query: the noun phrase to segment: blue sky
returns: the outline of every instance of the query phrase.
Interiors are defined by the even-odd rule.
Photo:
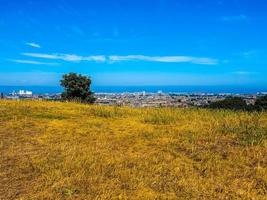
[[[263,0],[136,0],[12,0],[0,0],[0,85],[57,85],[62,73],[75,72],[90,75],[95,85],[240,85],[252,85],[260,87],[267,85],[267,1]]]

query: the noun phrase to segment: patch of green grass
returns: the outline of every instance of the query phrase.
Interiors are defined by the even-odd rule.
[[[144,124],[145,123],[149,123],[157,125],[162,125],[171,124],[175,122],[176,121],[175,114],[176,113],[169,111],[171,110],[166,110],[165,108],[159,109],[161,108],[157,108],[153,110],[149,110],[143,117]]]
[[[98,106],[100,107],[93,108],[88,111],[93,114],[93,116],[97,117],[106,118],[112,118],[123,117],[124,115],[124,113],[122,109],[118,107],[102,107]]]
[[[261,122],[261,116],[260,114],[255,112],[248,117],[240,120],[238,135],[239,139],[240,139],[242,144],[249,145],[258,145],[262,143],[263,141],[267,139],[267,128],[262,126],[263,125]]]
[[[42,119],[55,120],[60,120],[67,119],[69,118],[63,115],[58,115],[46,113],[38,113],[40,114],[36,114],[35,117],[38,118]]]

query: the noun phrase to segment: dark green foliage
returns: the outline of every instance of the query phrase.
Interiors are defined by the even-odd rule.
[[[227,98],[221,101],[214,102],[209,105],[209,108],[218,109],[223,109],[240,110],[245,110],[247,109],[247,105],[245,101],[242,98],[238,97],[227,97]]]
[[[267,110],[267,95],[266,95],[262,97],[261,97],[256,100],[255,105],[254,104],[255,110],[261,111],[266,110]]]
[[[256,99],[255,105],[247,105],[246,102],[244,102],[246,101],[239,97],[229,97],[224,100],[211,103],[208,107],[208,108],[217,109],[227,109],[236,110],[255,111],[266,111],[267,109],[267,95],[260,97]]]
[[[92,103],[96,100],[95,99],[92,92],[90,90],[91,80],[90,78],[86,76],[82,76],[81,74],[71,73],[64,75],[60,83],[61,86],[65,89],[63,93],[62,94],[62,98],[63,100],[74,101],[78,101],[86,103]]]

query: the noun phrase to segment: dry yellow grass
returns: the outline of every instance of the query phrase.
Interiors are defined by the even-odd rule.
[[[35,199],[266,199],[267,191],[267,113],[254,113],[223,111],[213,111],[202,109],[173,109],[169,108],[155,109],[135,109],[129,108],[92,106],[73,103],[41,102],[27,101],[0,101],[0,199],[22,199],[26,200]]]

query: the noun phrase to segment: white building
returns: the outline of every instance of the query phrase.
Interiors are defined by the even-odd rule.
[[[23,96],[32,96],[33,92],[32,94],[32,91],[23,90],[19,90],[18,95]]]

